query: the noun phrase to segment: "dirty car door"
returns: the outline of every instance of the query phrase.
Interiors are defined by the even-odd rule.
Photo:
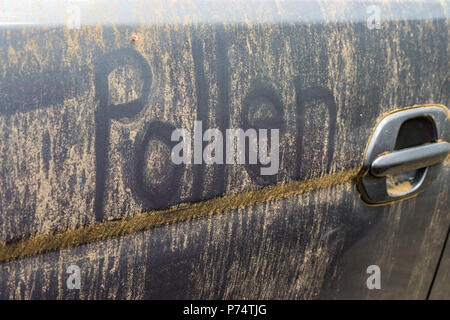
[[[206,299],[427,298],[450,225],[448,159],[441,163],[436,178],[415,196],[378,205],[366,203],[357,185],[362,176],[367,146],[378,123],[390,112],[413,106],[439,109],[448,115],[448,10],[443,1],[394,2],[334,1],[246,1],[134,2],[111,0],[58,6],[52,1],[30,9],[31,15],[0,25],[1,62],[0,121],[0,293],[2,299],[46,298],[115,299],[169,298]],[[227,129],[255,130],[257,141],[266,141],[271,161],[251,163],[252,138],[246,140],[243,163],[227,163]],[[439,141],[450,130],[446,119],[422,141],[422,134],[435,125],[424,120],[411,121],[396,142],[398,149]],[[222,162],[208,163],[204,153],[211,140],[206,130],[215,128],[215,156],[222,151]],[[80,290],[69,289],[66,280],[73,265],[80,269]],[[177,155],[186,161],[174,162],[173,153],[189,134],[191,149]],[[380,281],[368,279],[379,271]],[[263,175],[262,168],[276,168]],[[404,141],[417,141],[411,146]]]

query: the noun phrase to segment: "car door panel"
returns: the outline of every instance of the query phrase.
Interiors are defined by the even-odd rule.
[[[332,299],[427,298],[450,224],[448,183],[449,165],[446,159],[437,180],[415,197],[383,206],[370,206],[361,199],[355,183],[364,160],[365,151],[377,123],[390,112],[418,105],[433,105],[448,111],[448,19],[442,2],[419,2],[413,6],[396,2],[378,3],[384,13],[380,29],[367,27],[367,4],[352,1],[340,5],[325,0],[287,3],[256,2],[261,10],[253,10],[242,0],[224,9],[222,1],[208,5],[194,1],[195,7],[148,3],[145,9],[136,4],[133,10],[144,12],[140,23],[130,22],[125,11],[117,16],[117,24],[108,26],[109,12],[96,20],[87,13],[86,24],[75,30],[55,25],[0,29],[2,72],[0,115],[0,261],[0,298],[5,299],[47,298],[115,299],[145,298],[226,299]],[[275,175],[260,175],[261,164],[194,164],[176,165],[170,162],[172,131],[184,127],[194,135],[195,120],[202,122],[202,130],[240,128],[279,129],[279,169]],[[82,290],[72,291],[66,289],[67,266],[78,265],[82,271]],[[381,290],[367,289],[368,266],[377,265],[381,271]],[[117,0],[110,6],[122,9],[127,5]],[[436,297],[446,292],[436,289]]]

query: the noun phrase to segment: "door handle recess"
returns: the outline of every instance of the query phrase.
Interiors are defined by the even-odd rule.
[[[446,142],[438,142],[415,147],[406,148],[401,150],[392,152],[378,157],[372,162],[370,173],[377,177],[385,177],[385,176],[398,174],[431,166],[442,162],[450,151],[450,143]]]
[[[422,191],[438,177],[442,168],[442,163],[450,152],[450,142],[449,110],[443,105],[424,105],[399,110],[389,114],[378,123],[366,149],[363,165],[357,179],[357,187],[363,200],[370,204],[385,204],[412,196]],[[410,174],[414,174],[414,178],[408,188],[399,192],[389,192],[388,188],[397,178],[409,177]],[[404,130],[403,124],[426,123],[423,128],[414,126],[410,127],[406,125]],[[397,141],[401,137],[402,144]]]

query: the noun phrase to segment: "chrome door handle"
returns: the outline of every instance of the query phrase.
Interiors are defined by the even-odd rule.
[[[435,180],[441,172],[442,162],[447,156],[450,151],[450,140],[449,111],[444,105],[425,105],[396,111],[388,115],[378,123],[366,149],[363,166],[357,178],[357,186],[363,200],[370,204],[384,204],[412,196],[422,191]],[[409,126],[403,127],[407,123],[420,123],[422,127],[413,126],[411,131]]]
[[[383,177],[390,175],[398,174],[431,166],[442,162],[450,151],[450,143],[446,142],[438,142],[420,146],[407,148],[380,156],[375,159],[371,166],[370,173],[377,177]]]

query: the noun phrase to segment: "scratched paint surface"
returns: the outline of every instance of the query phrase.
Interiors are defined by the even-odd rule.
[[[145,24],[134,26],[83,26],[78,30],[50,27],[0,29],[0,241],[12,241],[29,236],[76,228],[95,222],[119,219],[145,211],[257,189],[263,186],[313,178],[359,168],[373,128],[382,115],[400,107],[437,103],[448,106],[448,20],[385,21],[381,30],[369,30],[363,22],[203,24]],[[168,297],[224,298],[425,297],[450,221],[448,213],[448,164],[439,180],[422,195],[392,206],[372,208],[362,203],[351,179],[343,184],[210,217],[167,226],[98,243],[1,264],[1,298],[115,298],[149,298]],[[205,128],[257,127],[272,122],[280,129],[280,173],[264,179],[255,175],[253,166],[187,165],[181,168],[170,164],[170,132],[175,128],[192,128],[195,120],[202,120]],[[365,292],[365,263],[386,266],[389,291]],[[86,267],[84,290],[76,294],[65,291],[65,266],[75,261]],[[411,240],[419,243],[409,254],[411,266],[395,262],[406,254],[404,246]],[[131,43],[131,35],[137,35],[139,40]],[[412,224],[414,236],[406,231]],[[374,248],[365,253],[364,246]]]

